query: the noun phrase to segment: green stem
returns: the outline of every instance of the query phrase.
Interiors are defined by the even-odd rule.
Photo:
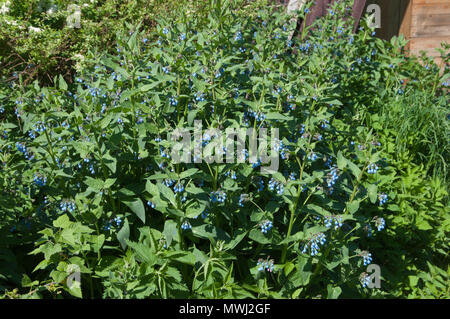
[[[301,182],[305,164],[305,160],[300,165],[300,161],[298,157],[298,156],[295,157],[300,168],[299,186],[298,184],[296,200],[293,206],[292,206],[290,218],[287,235],[286,235],[285,239],[287,239],[290,237],[295,218],[294,218],[298,203],[301,193]],[[285,261],[287,252],[288,244],[289,243],[286,243],[283,248],[281,258],[281,263],[282,265]]]

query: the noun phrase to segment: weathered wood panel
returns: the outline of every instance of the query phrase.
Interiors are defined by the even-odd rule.
[[[421,26],[417,25],[413,25],[410,27],[410,31],[409,36],[412,37],[444,37],[449,36],[450,32],[450,26],[443,26],[439,25],[437,26],[429,25]]]
[[[420,55],[420,51],[424,51],[430,56],[435,58],[436,63],[441,63],[440,55],[436,48],[441,48],[441,42],[445,42],[450,43],[450,0],[410,0],[400,25],[399,33],[403,34],[409,41],[407,48],[411,54]]]
[[[440,55],[438,51],[434,50],[441,47],[441,42],[446,42],[444,41],[446,40],[441,37],[419,37],[415,38],[411,38],[410,41],[410,49],[412,54],[416,54],[419,55],[421,50],[427,51],[428,55],[433,56],[435,57]]]

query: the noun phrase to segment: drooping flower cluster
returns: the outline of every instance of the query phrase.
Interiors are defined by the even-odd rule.
[[[363,262],[364,266],[366,266],[370,264],[371,264],[372,260],[372,256],[370,252],[366,251],[362,251],[360,255],[362,258],[363,256]]]
[[[181,229],[184,230],[188,230],[192,229],[192,225],[187,221],[184,221],[181,226]]]
[[[374,218],[375,222],[375,226],[377,227],[377,231],[380,231],[385,228],[385,222],[384,218],[380,217],[376,217]]]
[[[368,287],[371,282],[371,279],[369,275],[365,272],[364,272],[360,275],[360,279],[359,277],[362,287],[364,288]]]
[[[325,224],[326,227],[328,228],[332,227],[333,221],[334,223],[334,229],[336,230],[341,227],[342,227],[343,223],[342,218],[341,216],[326,216],[324,220]]]
[[[310,254],[311,256],[315,256],[318,252],[320,248],[320,245],[324,245],[326,241],[326,239],[325,235],[321,232],[319,232],[312,236],[312,238],[305,244],[303,248],[302,253],[306,253],[309,246],[310,250]]]
[[[273,223],[272,222],[268,220],[264,220],[260,225],[262,233],[266,234],[273,226]]]
[[[224,191],[220,190],[213,192],[211,192],[210,198],[213,203],[217,202],[221,202],[221,203],[225,202],[226,198],[226,193]]]
[[[278,181],[273,178],[271,178],[268,185],[269,189],[269,190],[273,191],[275,190],[278,195],[282,195],[284,190],[284,184]]]
[[[60,204],[60,209],[64,212],[72,212],[76,210],[75,202],[70,200],[62,200]]]
[[[367,169],[367,170],[369,174],[375,174],[379,168],[375,163],[370,163]]]
[[[273,272],[274,268],[274,261],[273,259],[267,260],[267,259],[265,260],[261,258],[260,258],[257,263],[258,269],[259,272],[263,272],[267,270],[269,272]]]
[[[47,179],[47,177],[39,175],[34,175],[34,179],[33,180],[38,187],[42,187],[46,185]]]
[[[384,193],[381,193],[379,196],[379,204],[380,206],[384,205],[387,201],[388,199],[388,195]]]

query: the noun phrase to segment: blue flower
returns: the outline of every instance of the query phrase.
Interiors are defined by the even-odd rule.
[[[384,193],[381,193],[379,196],[379,204],[380,206],[385,204],[386,203],[388,199],[388,195]]]
[[[369,163],[368,170],[367,168],[369,174],[375,174],[379,168],[375,163],[371,163],[370,165]]]
[[[367,273],[363,272],[360,276],[360,281],[363,288],[364,288],[368,287],[371,282],[371,278],[370,277]]]
[[[214,192],[213,193],[212,191],[210,196],[211,202],[216,203],[214,202],[219,202],[223,203],[226,199],[226,193],[224,191],[220,190]]]
[[[372,261],[371,253],[368,252],[368,251],[364,251],[360,254],[363,258],[363,262],[364,266],[365,266],[369,265]]]
[[[273,223],[271,221],[267,220],[266,220],[264,221],[260,224],[260,225],[262,233],[266,234],[273,226]]]
[[[318,252],[320,248],[320,245],[324,245],[326,241],[326,239],[325,235],[321,232],[313,235],[309,240],[304,246],[302,252],[302,253],[306,253],[309,246],[310,250],[310,255],[313,256],[317,255]]]
[[[380,231],[385,228],[385,220],[382,218],[380,217],[375,219],[375,226],[377,227],[377,231]]]
[[[267,260],[259,259],[257,263],[258,269],[259,272],[263,272],[266,270],[269,272],[273,272],[274,268],[274,260]]]
[[[184,191],[184,185],[180,182],[178,182],[174,187],[174,192],[176,193],[180,193]]]
[[[185,230],[189,230],[193,227],[192,226],[188,221],[184,221],[182,225],[181,224],[181,229]]]

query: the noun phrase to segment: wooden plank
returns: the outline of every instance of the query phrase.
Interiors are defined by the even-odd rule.
[[[411,24],[412,22],[412,25],[418,26],[418,27],[427,25],[428,26],[445,26],[450,24],[450,14],[433,14],[419,15],[415,15],[413,14]]]
[[[450,1],[446,1],[448,2],[443,2],[431,4],[424,4],[422,5],[414,3],[413,5],[414,7],[414,15],[418,15],[439,14],[450,14]]]
[[[444,37],[449,36],[450,38],[450,23],[449,25],[443,26],[431,26],[427,25],[423,26],[412,25],[410,29],[410,37]]]
[[[441,47],[441,42],[445,42],[450,43],[450,37],[427,37],[425,38],[411,38],[410,41],[410,50],[412,54],[414,54],[419,55],[421,50],[422,50],[426,51],[428,55],[433,56],[435,57],[440,55],[438,51],[434,50]]]
[[[413,0],[414,4],[433,4],[444,3],[448,3],[448,1],[442,0]]]

